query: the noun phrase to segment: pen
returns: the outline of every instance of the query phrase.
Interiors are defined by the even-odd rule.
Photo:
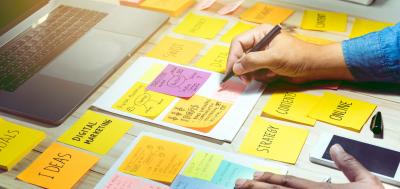
[[[272,30],[257,43],[249,52],[254,52],[259,51],[261,50],[271,42],[274,38],[276,36],[280,33],[281,29],[280,25],[276,25]],[[223,78],[221,83],[223,83],[230,79],[230,78],[234,76],[233,67],[232,65],[232,67]]]
[[[378,111],[372,118],[371,122],[370,129],[375,135],[379,135],[383,133],[383,122],[382,115],[380,111]]]

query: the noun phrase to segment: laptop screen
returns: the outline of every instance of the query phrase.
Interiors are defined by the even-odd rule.
[[[46,4],[47,4],[48,0],[0,0],[0,35],[1,35],[16,25],[21,21],[27,17]]]

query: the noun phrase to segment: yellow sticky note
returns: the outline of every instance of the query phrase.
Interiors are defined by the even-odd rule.
[[[130,174],[158,181],[167,183],[171,183],[178,174],[188,159],[191,155],[194,149],[193,147],[173,142],[163,140],[147,136],[143,136],[138,142],[135,147],[130,154],[129,154],[120,167],[120,171]]]
[[[342,13],[319,11],[306,10],[304,13],[301,25],[302,30],[303,29],[309,30],[328,31],[346,32],[347,20],[347,15]]]
[[[194,156],[189,163],[185,169],[183,173],[183,175],[208,181],[211,181],[219,166],[224,158],[222,155],[221,155],[210,153],[199,151],[200,152],[196,152]]]
[[[224,27],[227,23],[228,21],[224,19],[217,18],[189,13],[183,20],[174,30],[174,32],[190,36],[198,37],[208,39],[213,39]]]
[[[222,46],[218,45],[211,47],[210,49],[206,54],[206,55],[201,58],[195,65],[197,67],[216,72],[223,73],[225,72],[226,68],[227,60],[229,52],[229,47]]]
[[[139,80],[140,82],[144,83],[149,84],[163,71],[166,66],[161,64],[154,63],[149,67],[151,68],[147,69]]]
[[[163,12],[175,17],[179,16],[183,13],[189,8],[197,1],[194,0],[146,0],[139,5],[140,7],[152,10]]]
[[[122,136],[131,128],[132,124],[128,122],[101,114],[89,110],[77,121],[62,135],[58,139],[58,141],[83,149],[103,155],[107,153]]]
[[[153,119],[159,115],[175,98],[175,97],[160,93],[156,92],[150,91],[146,89],[147,85],[139,82],[138,82],[132,86],[112,107],[112,108],[129,113],[149,118],[149,119]]]
[[[358,18],[356,18],[355,22],[352,29],[351,33],[349,37],[352,38],[358,37],[369,33],[381,30],[387,27],[395,25],[393,24],[395,23],[382,22],[364,19]]]
[[[254,28],[256,26],[241,22],[239,22],[234,26],[226,33],[222,36],[220,40],[227,43],[231,43],[232,40],[238,35],[249,30]]]
[[[286,172],[284,170],[277,168],[269,167],[256,164],[254,164],[253,167],[255,170],[263,172],[269,172],[282,175],[286,175]]]
[[[240,15],[240,19],[245,20],[251,22],[260,23],[279,24],[286,20],[289,16],[293,14],[294,11],[290,9],[285,8],[257,2],[251,7],[245,11]]]
[[[147,56],[156,58],[177,63],[182,64],[186,64],[190,63],[193,59],[199,52],[204,46],[203,44],[197,42],[181,39],[174,38],[166,36],[158,43],[156,47],[154,47],[151,51],[147,53]]]
[[[335,43],[335,41],[333,41],[321,38],[310,36],[299,34],[294,34],[295,37],[301,40],[311,43],[321,45],[325,45]]]
[[[308,125],[312,126],[315,124],[316,120],[308,117],[309,111],[313,108],[315,104],[317,104],[320,98],[319,96],[298,92],[284,92],[280,93],[276,93],[272,94],[269,100],[263,109],[263,113],[264,115],[291,121]]]
[[[19,179],[32,184],[46,188],[53,189],[68,189],[72,188],[89,169],[97,162],[99,158],[95,156],[88,154],[78,150],[72,149],[57,143],[53,143],[27,168],[20,174],[16,177]]]
[[[376,105],[371,103],[349,98],[348,97],[326,92],[314,108],[309,112],[309,116],[315,119],[329,123],[338,126],[351,130],[359,132],[368,119],[375,109]]]
[[[12,123],[0,118],[0,169],[9,170],[18,162],[22,159],[34,148],[43,140],[46,136],[44,132],[25,127]]]
[[[215,125],[219,122],[229,109],[231,104],[215,100],[200,96],[194,96],[189,99],[181,99],[169,112],[164,119],[165,122],[171,123],[199,131],[204,132],[208,132],[213,129]]]
[[[275,123],[269,122],[257,116],[246,136],[240,147],[240,152],[243,153],[253,155],[260,157],[288,163],[295,164],[305,142],[307,138],[309,131],[305,129],[298,128],[280,125]]]

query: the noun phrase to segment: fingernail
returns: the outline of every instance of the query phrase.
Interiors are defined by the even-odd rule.
[[[237,179],[235,183],[235,188],[239,188],[243,186],[246,181],[245,179]]]
[[[255,180],[256,179],[261,178],[264,173],[262,172],[256,171],[253,176]]]
[[[331,148],[332,152],[336,154],[342,153],[344,150],[339,144],[334,144]]]

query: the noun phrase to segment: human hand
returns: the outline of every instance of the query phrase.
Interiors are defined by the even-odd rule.
[[[315,182],[300,178],[292,176],[280,175],[275,174],[266,172],[265,173],[259,172],[255,172],[253,180],[237,179],[235,189],[366,189],[364,188],[373,189],[384,189],[383,185],[378,178],[371,173],[365,168],[352,156],[344,151],[340,145],[336,144],[330,148],[330,154],[336,165],[345,175],[349,179],[350,183],[344,184],[334,184],[323,182]]]
[[[308,43],[293,37],[289,34],[283,31],[272,40],[268,47],[261,51],[245,53],[259,42],[272,28],[270,25],[261,25],[253,29],[248,31],[236,37],[231,43],[227,66],[227,70],[231,70],[232,66],[235,74],[240,76],[243,81],[248,82],[254,79],[259,81],[266,82],[279,78],[283,78],[293,82],[298,83],[316,80],[354,80],[344,61],[341,44],[337,43],[330,45],[324,45],[324,46]]]

